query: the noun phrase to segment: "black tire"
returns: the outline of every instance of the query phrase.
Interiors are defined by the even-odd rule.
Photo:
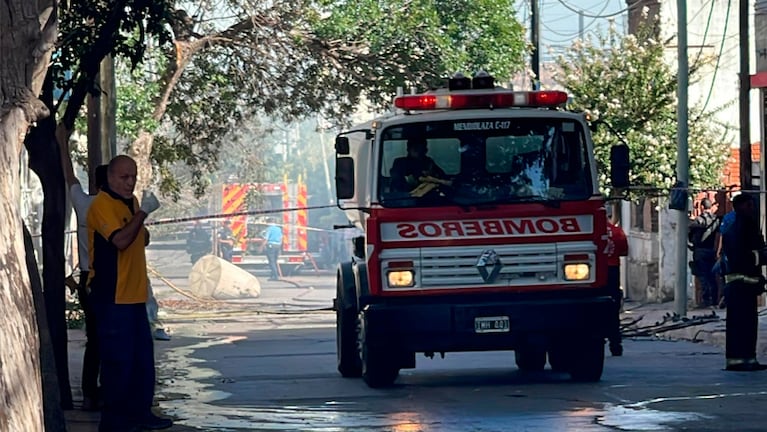
[[[559,372],[566,372],[569,368],[567,354],[568,356],[568,351],[565,347],[561,346],[556,346],[549,349],[548,354],[548,362],[551,367],[552,371]]]
[[[343,269],[338,272],[337,279],[336,322],[337,356],[337,368],[340,374],[346,378],[357,378],[362,376],[362,363],[358,347],[358,331],[356,299],[349,297],[354,294],[354,286],[345,286],[345,280],[342,275]]]
[[[541,348],[526,346],[515,349],[515,358],[517,366],[521,371],[528,372],[537,372],[541,371],[545,368],[546,360],[546,351]]]
[[[596,382],[600,380],[603,372],[604,362],[604,339],[595,339],[586,339],[578,345],[578,349],[571,350],[571,362],[569,366],[569,370],[572,380],[580,382]]]
[[[367,339],[365,330],[364,317],[360,324],[361,324],[359,333],[360,337],[360,346],[362,369],[362,377],[366,384],[371,388],[382,388],[391,386],[397,378],[400,370],[396,362],[396,356],[390,355],[393,353],[385,348],[372,346]]]

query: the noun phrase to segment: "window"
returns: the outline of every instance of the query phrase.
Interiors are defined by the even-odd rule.
[[[383,129],[382,136],[379,197],[383,205],[399,207],[422,205],[473,205],[487,203],[586,199],[593,191],[584,134],[579,122],[567,119],[547,118],[516,119],[462,120],[409,124]]]

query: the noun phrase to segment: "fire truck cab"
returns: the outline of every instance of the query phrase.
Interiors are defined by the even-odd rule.
[[[492,77],[482,73],[472,79],[460,76],[450,79],[446,88],[394,98],[395,112],[336,136],[336,185],[338,202],[352,224],[363,230],[364,236],[355,239],[354,256],[338,267],[336,296],[338,369],[343,377],[362,377],[371,388],[392,385],[402,368],[414,368],[416,352],[431,357],[436,353],[464,351],[514,350],[517,367],[524,371],[543,370],[547,360],[553,369],[569,373],[575,381],[598,381],[603,372],[605,338],[618,329],[618,304],[607,283],[605,200],[600,192],[589,125],[584,115],[564,110],[568,95],[560,91],[514,91],[495,86]],[[613,152],[613,186],[624,187],[628,180],[628,154],[625,150]]]

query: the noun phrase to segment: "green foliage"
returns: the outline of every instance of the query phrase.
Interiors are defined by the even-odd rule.
[[[136,67],[143,59],[148,40],[152,39],[155,44],[163,45],[172,41],[166,25],[173,7],[174,0],[85,0],[64,2],[59,6],[59,43],[52,66],[54,79],[57,88],[63,90],[65,94],[75,87],[75,82],[80,79],[85,80],[86,85],[84,90],[94,93],[99,92],[94,86],[95,76],[87,71],[97,65],[105,55],[109,54],[130,60],[131,67]]]
[[[441,85],[445,77],[459,71],[469,74],[481,70],[489,72],[500,81],[508,81],[514,74],[523,70],[527,48],[524,28],[514,17],[514,1],[494,0],[481,0],[470,2],[454,0],[443,1],[429,0],[397,0],[381,2],[375,0],[353,1],[328,1],[320,2],[324,7],[320,15],[324,19],[317,19],[313,25],[315,33],[323,40],[340,40],[349,45],[360,44],[370,59],[370,64],[354,65],[356,75],[341,78],[353,86],[356,78],[374,104],[380,106],[388,102],[397,86],[426,88]],[[364,78],[371,80],[365,84]]]
[[[269,3],[230,0],[217,2],[181,3],[177,6],[195,11],[193,18],[178,8],[169,20],[177,45],[160,44],[150,63],[156,74],[124,75],[119,90],[125,107],[120,111],[120,135],[131,139],[140,130],[159,133],[151,154],[162,181],[162,189],[177,198],[183,186],[176,177],[180,165],[188,166],[193,177],[185,180],[201,194],[207,185],[217,180],[208,174],[221,167],[222,174],[252,181],[317,170],[322,164],[312,162],[309,166],[286,166],[274,153],[275,143],[260,120],[264,117],[292,123],[319,113],[336,124],[349,123],[349,116],[363,104],[374,110],[387,106],[398,87],[432,87],[454,71],[488,70],[501,81],[522,70],[527,49],[523,28],[514,17],[513,2],[500,0],[456,1],[347,1],[283,0]],[[150,99],[155,107],[163,103],[161,95],[169,85],[171,94],[159,125],[147,119]],[[170,78],[180,70],[177,80]]]
[[[159,83],[144,79],[141,69],[131,69],[123,62],[117,61],[116,66],[116,79],[121,83],[117,95],[117,105],[116,109],[117,133],[120,137],[131,141],[137,139],[140,132],[154,133],[159,125],[151,116],[155,108],[154,102],[159,92]]]
[[[80,329],[84,327],[85,323],[85,318],[83,309],[77,296],[67,293],[65,301],[65,317],[67,329]]]
[[[636,35],[621,36],[612,26],[607,33],[593,40],[575,42],[569,51],[557,59],[554,79],[570,93],[573,99],[572,109],[587,111],[592,117],[607,122],[620,137],[606,128],[600,128],[594,135],[595,155],[600,167],[600,179],[604,185],[608,181],[610,147],[622,138],[628,143],[632,160],[631,183],[635,186],[666,189],[675,184],[677,119],[676,110],[676,75],[663,56],[668,47],[644,29]],[[689,151],[690,157],[690,186],[699,188],[717,186],[721,184],[721,171],[728,153],[727,129],[714,121],[714,112],[701,113],[699,109],[692,109],[690,113]]]

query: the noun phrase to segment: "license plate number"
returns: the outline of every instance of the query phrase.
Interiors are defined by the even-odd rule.
[[[493,317],[475,317],[475,333],[493,333],[510,332],[510,322],[508,316],[497,316]]]

